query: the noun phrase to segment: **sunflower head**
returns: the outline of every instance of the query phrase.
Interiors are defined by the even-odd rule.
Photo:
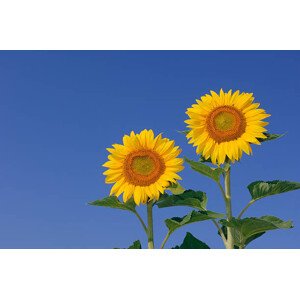
[[[241,93],[238,91],[232,92],[231,90],[226,93],[221,89],[219,94],[213,91],[209,94],[203,96],[192,105],[186,112],[189,118],[186,122],[190,130],[187,136],[189,142],[196,146],[196,152],[203,155],[205,159],[211,158],[212,164],[220,164],[224,163],[226,158],[232,161],[239,160],[244,152],[249,155],[253,152],[249,144],[260,144],[259,139],[267,138],[263,133],[267,131],[265,127],[268,123],[262,120],[270,116],[264,109],[259,109],[259,103],[253,103],[254,98],[252,93]]]
[[[174,146],[174,141],[164,138],[160,134],[155,137],[152,130],[144,130],[138,134],[134,134],[133,130],[130,134],[123,137],[123,144],[113,144],[112,148],[108,148],[109,153],[108,160],[103,166],[109,169],[104,172],[106,179],[106,183],[110,184],[114,184],[109,195],[113,195],[120,196],[123,192],[123,199],[125,203],[132,196],[136,204],[145,203],[151,200],[157,200],[159,197],[171,183],[173,183],[182,178],[176,173],[183,169],[183,159],[177,157],[181,151],[178,146]]]

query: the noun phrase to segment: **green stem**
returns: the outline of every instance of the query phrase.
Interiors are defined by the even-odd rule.
[[[143,220],[136,210],[133,211],[133,212],[137,217],[142,225],[143,228],[147,235],[148,235],[148,230]]]
[[[171,234],[171,231],[168,231],[168,232],[161,245],[160,249],[163,249],[165,245]]]
[[[148,229],[148,234],[147,232],[148,238],[148,249],[154,249],[153,231],[153,201],[151,201],[147,203],[147,211]]]
[[[238,219],[240,219],[245,212],[255,201],[253,200],[251,200],[244,208],[240,213],[238,216]]]
[[[224,244],[226,248],[228,247],[227,242],[227,240],[221,229],[218,225],[216,221],[215,224],[217,227],[222,239]],[[218,185],[221,191],[226,207],[227,205],[227,197],[223,187],[222,186],[220,182],[217,182]]]
[[[226,195],[224,190],[221,184],[219,183],[221,182],[217,182],[218,185],[220,189],[222,194],[225,201],[226,204]]]
[[[222,230],[218,224],[216,220],[212,219],[212,221],[218,230],[219,233],[222,239],[225,246],[226,246],[226,240],[225,235],[224,235]]]
[[[227,219],[229,222],[232,218],[232,213],[231,198],[230,179],[230,167],[228,167],[228,168],[225,172],[225,191],[226,209]],[[227,227],[227,228],[227,249],[234,249],[233,228],[229,227]]]

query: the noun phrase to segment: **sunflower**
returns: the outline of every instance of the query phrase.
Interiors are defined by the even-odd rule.
[[[174,141],[164,138],[160,134],[155,137],[152,130],[144,130],[136,135],[133,131],[128,135],[123,136],[123,144],[113,144],[112,147],[107,149],[110,154],[108,157],[109,160],[102,166],[109,168],[103,173],[106,177],[105,183],[114,184],[109,195],[113,195],[120,196],[123,192],[123,197],[124,203],[133,196],[136,204],[145,203],[151,200],[157,200],[159,197],[171,183],[174,183],[182,178],[176,173],[183,169],[183,159],[177,157],[181,151],[178,146],[174,146]]]
[[[196,100],[197,104],[193,104],[192,107],[188,108],[186,113],[190,118],[185,121],[190,129],[187,137],[192,144],[197,147],[196,150],[197,154],[201,154],[206,159],[211,158],[212,164],[223,164],[227,156],[232,161],[239,160],[244,152],[249,155],[253,153],[250,144],[260,144],[259,139],[266,139],[264,132],[268,131],[264,127],[269,123],[262,121],[271,115],[266,113],[264,109],[258,109],[260,103],[253,103],[254,98],[252,93],[241,93],[238,91],[233,92],[231,90],[225,94],[221,88],[220,95],[213,91],[201,97],[201,100]]]

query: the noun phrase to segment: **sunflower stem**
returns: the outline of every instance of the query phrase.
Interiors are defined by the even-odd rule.
[[[216,220],[212,219],[212,221],[216,227],[222,239],[225,246],[226,248],[226,243],[227,241],[225,235],[224,235],[222,230],[218,224]]]
[[[226,207],[226,211],[227,219],[229,222],[232,218],[232,214],[231,197],[230,178],[230,164],[229,166],[225,171],[225,178],[224,176],[225,182],[225,193]],[[227,249],[234,249],[233,229],[234,228],[228,227],[227,228]]]
[[[251,200],[243,209],[238,216],[238,218],[239,220],[246,211],[255,201],[253,200]]]
[[[163,241],[161,245],[160,249],[163,249],[165,245],[171,234],[171,233],[169,230]]]
[[[218,185],[220,189],[225,202],[226,204],[226,195],[224,189],[220,183],[221,182],[217,182]]]
[[[148,236],[148,249],[154,249],[154,245],[153,230],[153,201],[149,201],[151,202],[147,202],[147,211],[148,229],[147,228],[148,232],[147,234]]]
[[[143,220],[136,210],[133,210],[133,212],[136,216],[140,222],[143,228],[147,235],[148,235],[148,230]]]

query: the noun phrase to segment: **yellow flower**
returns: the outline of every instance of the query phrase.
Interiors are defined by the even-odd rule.
[[[263,133],[267,131],[264,127],[269,123],[261,121],[271,115],[266,113],[264,109],[258,109],[260,103],[253,103],[254,98],[252,93],[240,93],[239,91],[224,93],[221,88],[219,95],[213,91],[209,94],[204,95],[200,100],[196,100],[197,104],[193,104],[192,107],[188,108],[186,113],[190,117],[186,122],[190,131],[187,135],[190,143],[197,147],[196,152],[203,155],[205,159],[211,158],[212,164],[223,164],[227,156],[232,161],[239,160],[242,156],[242,151],[249,155],[253,152],[249,144],[260,144],[259,139],[267,138]]]
[[[120,196],[123,192],[123,197],[124,203],[133,196],[136,204],[145,203],[151,200],[157,200],[160,196],[170,184],[170,182],[174,183],[181,178],[177,173],[183,169],[183,159],[177,157],[181,152],[178,146],[174,146],[174,142],[166,138],[162,138],[161,134],[155,137],[152,130],[144,130],[136,135],[133,131],[128,135],[123,136],[123,144],[112,144],[113,148],[106,149],[111,153],[108,157],[109,161],[102,165],[108,168],[104,173],[106,177],[106,183],[110,184],[114,184],[109,195],[113,195]]]

